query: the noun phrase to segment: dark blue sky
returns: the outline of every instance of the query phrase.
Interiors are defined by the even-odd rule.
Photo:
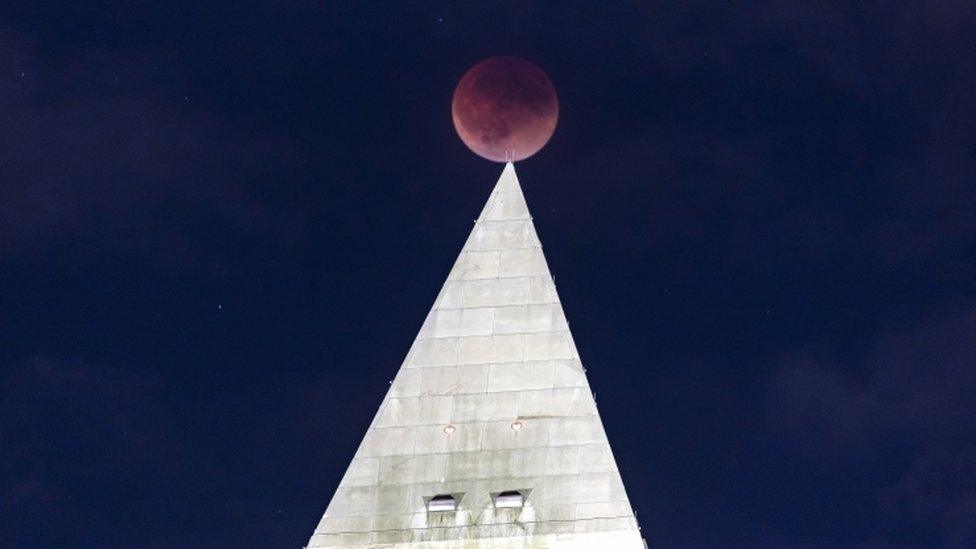
[[[365,2],[282,1],[192,2],[143,0],[72,3],[39,0],[0,7],[0,534],[4,547],[299,547],[307,541],[501,169],[467,151],[454,134],[449,109],[452,89],[467,67],[492,54],[521,54],[548,72],[561,98],[561,123],[547,148],[517,168],[631,498],[652,548],[976,547],[976,57],[976,4],[961,0],[914,2],[715,3]]]

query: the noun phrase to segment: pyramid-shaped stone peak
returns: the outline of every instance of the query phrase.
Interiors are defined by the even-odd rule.
[[[314,548],[365,547],[434,549],[519,548],[644,548],[643,543],[513,165],[508,162],[487,201],[309,544]]]

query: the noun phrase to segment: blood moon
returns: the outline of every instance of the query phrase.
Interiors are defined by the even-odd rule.
[[[544,72],[525,59],[507,56],[490,58],[476,64],[463,75],[453,95],[452,114],[454,125],[462,141],[476,154],[490,160],[500,162],[523,160],[538,152],[552,136],[558,120],[558,100],[552,83]]]

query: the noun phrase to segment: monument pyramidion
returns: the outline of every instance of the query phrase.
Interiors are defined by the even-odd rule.
[[[644,545],[512,162],[507,163],[317,528],[308,542],[308,548],[515,549],[644,549]]]

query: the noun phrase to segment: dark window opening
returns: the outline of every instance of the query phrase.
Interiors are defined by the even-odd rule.
[[[520,491],[514,490],[509,491],[504,491],[498,494],[495,498],[495,508],[519,508],[523,506],[524,502],[524,496]]]
[[[428,501],[427,508],[429,512],[452,512],[457,510],[457,502],[453,495],[441,494],[433,497]]]

